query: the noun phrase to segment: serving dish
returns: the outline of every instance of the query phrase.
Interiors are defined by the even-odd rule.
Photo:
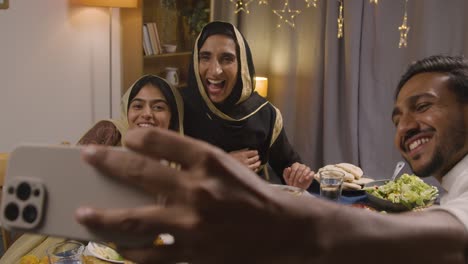
[[[342,194],[343,196],[347,196],[349,197],[365,195],[366,193],[364,189],[358,190],[346,189],[342,189]]]
[[[389,179],[383,179],[381,180],[377,180],[369,183],[364,186],[368,200],[369,205],[377,210],[383,211],[394,212],[402,212],[407,211],[416,210],[428,207],[434,204],[434,203],[437,198],[437,192],[432,198],[428,200],[424,200],[424,205],[419,205],[412,203],[405,205],[402,203],[395,203],[390,200],[380,198],[367,191],[368,189],[373,188],[378,188],[392,181]]]

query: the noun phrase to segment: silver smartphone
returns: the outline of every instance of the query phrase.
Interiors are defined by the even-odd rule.
[[[42,234],[86,241],[99,241],[112,242],[124,246],[139,246],[151,243],[157,234],[137,235],[127,235],[111,233],[100,230],[90,230],[77,223],[74,217],[75,210],[80,206],[90,206],[100,208],[128,208],[146,205],[154,203],[154,198],[134,187],[100,173],[81,159],[80,154],[81,147],[38,145],[24,145],[16,148],[10,155],[2,194],[1,211],[0,219],[3,227],[10,230],[24,232]],[[121,151],[126,151],[122,147]]]

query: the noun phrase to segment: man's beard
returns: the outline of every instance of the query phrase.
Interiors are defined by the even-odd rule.
[[[414,171],[415,174],[420,177],[429,177],[433,175],[440,167],[442,167],[445,162],[445,160],[441,150],[438,147],[435,152],[429,164],[426,166],[417,171]]]
[[[445,174],[449,171],[454,164],[450,157],[454,157],[458,155],[456,154],[465,148],[465,139],[467,135],[467,131],[463,128],[462,122],[455,122],[456,125],[452,126],[453,128],[449,130],[454,132],[451,137],[451,142],[441,142],[436,148],[432,157],[430,161],[427,165],[416,171],[412,168],[415,174],[420,177],[426,177],[433,176],[436,172]],[[411,166],[411,164],[407,159],[407,161]]]

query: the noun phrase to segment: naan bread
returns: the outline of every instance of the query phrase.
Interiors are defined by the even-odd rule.
[[[348,190],[361,190],[364,185],[369,182],[373,181],[373,179],[362,177],[364,173],[361,168],[352,164],[348,163],[341,163],[333,165],[327,165],[319,169],[318,171],[314,176],[317,181],[320,181],[319,173],[322,171],[339,171],[344,173],[344,178],[343,189]]]
[[[354,176],[350,173],[341,168],[338,167],[334,165],[327,165],[318,170],[317,176],[321,171],[338,171],[343,173],[344,175],[344,181],[347,182],[351,182],[354,180]]]
[[[346,190],[361,190],[362,188],[362,186],[358,184],[349,182],[343,182],[343,189]]]
[[[352,174],[356,180],[360,179],[363,175],[363,173],[362,169],[352,164],[348,163],[341,163],[334,165],[342,169]]]
[[[360,185],[364,185],[366,184],[374,181],[374,179],[363,177],[358,180],[353,181],[353,183],[359,184]]]

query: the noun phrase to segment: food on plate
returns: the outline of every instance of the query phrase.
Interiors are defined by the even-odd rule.
[[[36,256],[31,254],[27,255],[26,255],[22,257],[21,258],[19,264],[49,264],[49,260],[47,256],[45,256],[40,259]]]
[[[385,184],[380,186],[372,186],[365,189],[367,193],[381,199],[387,200],[395,204],[400,204],[405,206],[406,208],[411,209],[418,208],[430,205],[434,202],[438,195],[438,189],[434,186],[428,184],[415,175],[403,174],[400,178],[395,181],[389,181]]]
[[[358,190],[362,189],[362,186],[358,184],[351,182],[343,182],[343,189],[347,189]]]
[[[352,207],[359,208],[372,211],[377,211],[377,210],[365,204],[360,203],[357,203],[349,205]]]
[[[93,255],[98,258],[110,261],[119,262],[123,263],[124,259],[124,258],[113,249],[105,244],[90,242],[89,244],[88,242],[87,250]]]
[[[323,171],[339,171],[343,173],[344,175],[344,181],[347,182],[351,182],[355,179],[354,175],[335,165],[326,165],[318,170],[318,173],[315,174],[317,181],[319,181],[319,173]]]
[[[277,184],[271,184],[274,188],[279,189],[281,190],[297,196],[305,194],[310,194],[303,189],[297,187],[285,185]]]
[[[340,163],[335,165],[336,166],[344,170],[352,175],[356,180],[360,179],[363,175],[363,173],[362,169],[352,164],[348,163]]]
[[[301,195],[303,192],[303,190],[298,189],[286,188],[282,188],[282,190],[289,192],[295,195]]]
[[[352,182],[355,184],[361,185],[361,187],[365,185],[374,181],[374,179],[363,177],[359,178],[361,179],[355,180]]]
[[[368,183],[373,181],[373,179],[363,177],[364,174],[361,168],[352,164],[348,163],[340,163],[333,165],[327,165],[319,169],[315,176],[314,176],[317,181],[320,181],[319,176],[320,171],[339,171],[343,173],[344,177],[343,190],[362,190],[364,184]]]

